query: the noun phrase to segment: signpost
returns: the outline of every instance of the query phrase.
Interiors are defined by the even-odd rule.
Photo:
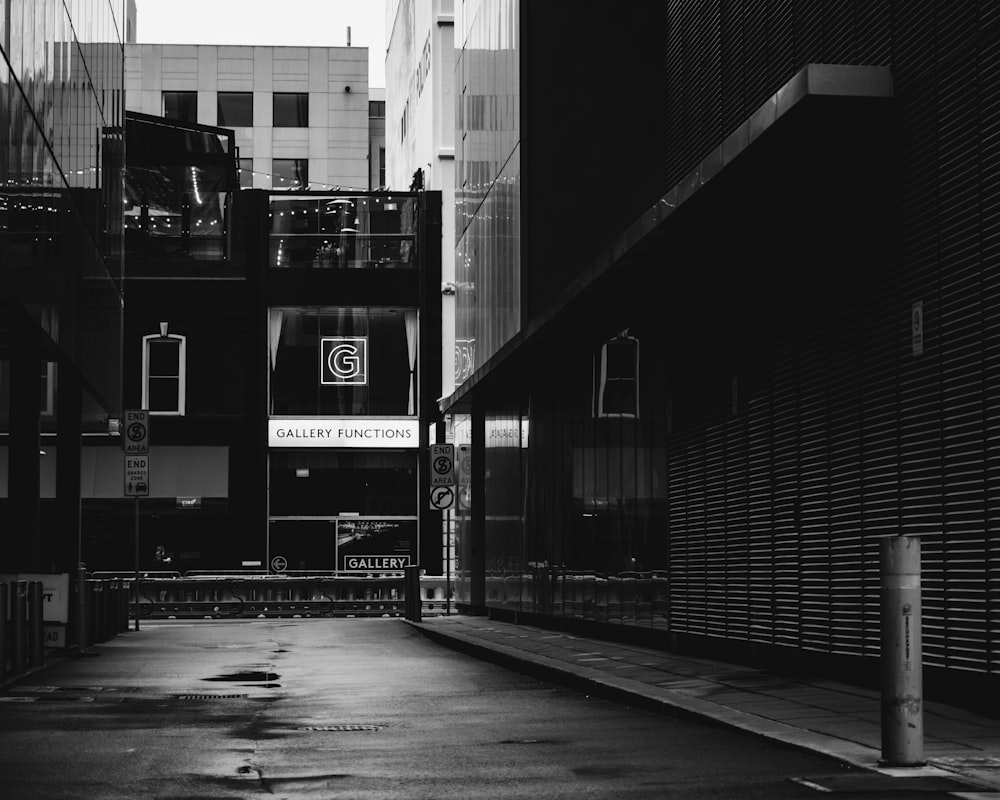
[[[456,498],[455,486],[456,482],[455,449],[454,444],[433,444],[430,449],[431,471],[430,505],[433,510],[445,511],[446,549],[446,614],[450,615],[451,588],[450,584],[451,566],[451,510]]]
[[[135,616],[134,630],[139,631],[140,591],[139,561],[140,557],[139,532],[139,496],[149,496],[149,411],[144,409],[132,409],[124,411],[123,426],[122,447],[124,455],[124,494],[135,498],[134,512],[135,516],[134,554],[135,566],[134,586]]]

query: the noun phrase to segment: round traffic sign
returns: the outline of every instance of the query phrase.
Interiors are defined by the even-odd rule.
[[[287,561],[285,557],[279,555],[273,557],[270,562],[271,568],[274,572],[284,572],[287,567]]]
[[[452,459],[446,456],[438,456],[433,463],[433,468],[436,473],[440,475],[444,475],[448,473],[452,470]]]
[[[130,441],[139,442],[146,438],[147,432],[146,425],[140,422],[135,422],[128,425],[126,433]]]
[[[454,489],[450,486],[437,486],[432,488],[430,498],[431,508],[438,510],[446,510],[452,507],[455,496]]]

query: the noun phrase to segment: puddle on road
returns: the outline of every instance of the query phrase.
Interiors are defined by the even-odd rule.
[[[267,671],[252,670],[248,671],[229,673],[206,678],[203,678],[204,681],[250,683],[259,683],[263,684],[263,688],[277,688],[281,685],[273,682],[280,678],[279,674]]]

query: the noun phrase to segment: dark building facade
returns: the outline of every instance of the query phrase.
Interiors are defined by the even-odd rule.
[[[513,1],[470,6],[472,16],[457,23],[459,107],[456,270],[459,346],[464,348],[463,384],[441,403],[471,453],[471,477],[459,515],[460,601],[473,609],[644,637],[673,647],[872,677],[879,657],[879,545],[886,536],[919,536],[922,542],[923,632],[927,690],[974,691],[996,683],[999,653],[996,408],[997,284],[994,128],[999,124],[998,13],[990,3],[643,3],[639,42],[616,36],[614,13],[570,26],[558,9]],[[588,103],[546,106],[553,84],[602,100],[601,121]],[[605,56],[588,72],[589,44]],[[622,74],[621,96],[601,89]]]
[[[92,2],[66,4],[57,0],[0,2],[0,526],[4,532],[0,573],[74,572],[81,557],[80,526],[84,440],[108,436],[110,420],[118,419],[121,400],[122,259],[121,172],[123,164],[125,3]]]
[[[407,564],[440,562],[440,537],[427,538],[427,553],[421,553],[421,531],[433,522],[437,534],[441,524],[419,500],[429,428],[439,418],[433,390],[440,382],[439,340],[440,196],[435,193],[322,193],[240,189],[232,130],[129,113],[125,208],[126,236],[124,408],[149,410],[149,494],[134,501],[117,494],[84,506],[85,546],[93,569],[119,571],[133,567],[133,552],[121,546],[136,525],[140,568],[183,573],[240,571],[321,572],[400,568]],[[111,449],[103,457],[120,460],[122,454]]]

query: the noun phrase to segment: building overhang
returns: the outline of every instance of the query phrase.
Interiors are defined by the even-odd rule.
[[[828,64],[808,64],[763,103],[685,176],[589,263],[546,309],[533,315],[516,335],[448,396],[438,401],[442,413],[469,413],[480,392],[494,393],[522,368],[525,355],[563,323],[579,315],[581,307],[613,295],[608,289],[615,283],[633,279],[636,263],[655,249],[666,257],[664,280],[689,266],[670,264],[671,240],[685,224],[678,220],[710,192],[742,181],[743,191],[752,192],[768,180],[768,164],[795,172],[802,161],[821,162],[841,134],[849,142],[851,154],[866,150],[877,157],[888,101],[893,97],[893,81],[890,67]],[[870,165],[857,162],[859,176]]]

